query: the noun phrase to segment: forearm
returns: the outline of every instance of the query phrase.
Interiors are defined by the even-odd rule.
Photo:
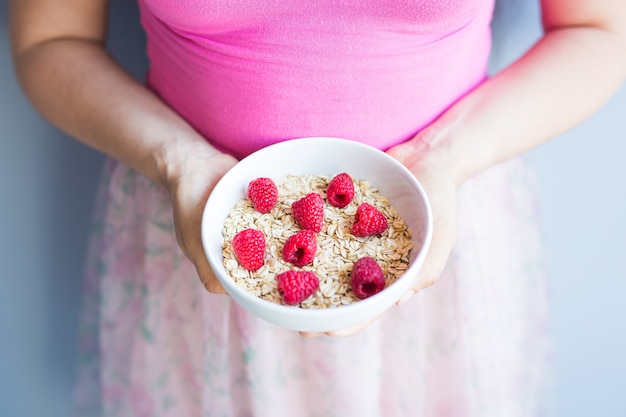
[[[37,109],[50,121],[64,131],[88,145],[129,165],[165,186],[170,176],[175,176],[174,171],[183,169],[185,156],[191,152],[212,154],[216,151],[182,119],[149,90],[122,69],[110,56],[100,44],[88,40],[61,38],[38,44],[16,54],[16,69],[23,88]]]
[[[488,80],[453,106],[445,113],[415,141],[417,146],[439,151],[446,155],[458,183],[479,172],[506,159],[519,154],[571,128],[601,107],[622,83],[626,75],[626,47],[620,37],[606,31],[589,27],[573,27],[550,31],[520,59],[505,70]]]

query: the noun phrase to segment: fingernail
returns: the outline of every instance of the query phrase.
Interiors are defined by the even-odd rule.
[[[402,305],[403,304],[413,297],[416,293],[416,291],[414,290],[409,290],[401,297],[397,303],[398,305]]]
[[[299,332],[300,336],[304,337],[305,338],[310,338],[317,337],[322,335],[322,333],[318,332],[301,332],[303,331]]]

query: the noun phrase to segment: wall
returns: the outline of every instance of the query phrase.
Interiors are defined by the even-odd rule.
[[[103,157],[55,130],[34,112],[16,85],[7,50],[6,0],[0,0],[0,118],[0,262],[0,391],[0,417],[69,416],[82,262],[93,195]],[[547,253],[546,264],[552,287],[552,327],[555,340],[555,382],[553,417],[626,417],[626,398],[621,387],[626,375],[626,308],[622,298],[626,291],[626,265],[622,251],[626,248],[626,192],[622,182],[626,175],[626,165],[621,158],[626,152],[626,91],[624,87],[607,106],[578,128],[532,151],[528,156],[538,171],[542,209],[542,227]],[[513,59],[533,41],[539,33],[536,4],[518,1],[516,6],[499,8],[493,68],[498,68]],[[142,49],[144,41],[133,2],[112,0],[110,49],[136,77],[141,77],[147,64]],[[513,34],[499,38],[503,28]]]
[[[626,84],[605,107],[576,128],[528,153],[528,159],[536,168],[539,181],[539,199],[541,207],[541,224],[546,256],[546,267],[551,287],[551,326],[554,342],[554,383],[552,415],[560,417],[626,417],[626,398],[623,387],[626,374],[626,306],[622,299],[626,286],[626,264],[623,257],[626,244],[626,188],[623,182],[626,177],[626,165],[622,159],[626,149]],[[540,34],[538,5],[532,2],[516,0],[499,0],[494,28],[493,70],[497,70],[514,59],[528,47]]]
[[[70,416],[71,392],[73,382],[75,345],[80,298],[82,262],[95,188],[103,159],[101,155],[71,139],[40,118],[25,99],[15,80],[8,50],[7,27],[7,0],[0,0],[0,151],[0,282],[4,285],[0,292],[0,417]],[[148,64],[142,50],[144,35],[137,23],[138,15],[134,2],[113,0],[111,14],[109,47],[135,76],[140,77]]]

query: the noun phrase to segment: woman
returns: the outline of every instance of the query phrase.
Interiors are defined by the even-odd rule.
[[[24,0],[11,3],[11,28],[17,73],[28,96],[45,117],[78,139],[110,156],[104,175],[98,215],[100,228],[93,239],[88,273],[79,408],[82,415],[125,416],[281,415],[298,416],[524,416],[537,414],[545,355],[545,285],[538,270],[532,203],[523,166],[514,157],[575,125],[601,106],[621,84],[626,74],[626,4],[620,1],[542,0],[544,36],[520,59],[494,77],[486,78],[492,0],[397,2],[265,2],[141,0],[142,22],[147,34],[151,66],[145,86],[126,74],[104,49],[107,1]],[[217,180],[240,158],[270,143],[302,136],[340,136],[378,146],[406,165],[424,185],[432,204],[436,230],[429,256],[411,291],[377,321],[330,334],[350,337],[304,337],[252,318],[226,297],[204,258],[198,233],[201,209]]]

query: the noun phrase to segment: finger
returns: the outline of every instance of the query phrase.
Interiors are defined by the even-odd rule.
[[[453,247],[446,242],[439,242],[433,249],[427,258],[422,269],[414,283],[409,291],[415,294],[424,289],[431,286],[437,282],[443,271],[447,263],[448,258],[452,248]]]
[[[396,303],[397,305],[401,305],[405,303],[409,300],[414,296],[415,296],[416,292],[411,288],[404,293]]]
[[[209,264],[199,239],[195,239],[197,243],[193,245],[188,245],[177,232],[177,238],[179,242],[179,245],[183,253],[194,265],[201,282],[205,289],[210,293],[223,294],[227,293],[219,281],[213,270]]]
[[[363,330],[368,327],[382,316],[382,313],[374,318],[368,321],[352,327],[335,331],[326,332],[325,334],[329,336],[338,337],[345,337],[353,335]]]
[[[310,332],[300,331],[299,334],[303,337],[308,338],[312,338],[321,336],[325,333],[319,332]]]
[[[434,262],[424,266],[427,267],[418,274],[418,277],[412,287],[406,291],[396,303],[398,305],[404,304],[419,292],[435,284],[441,275],[445,266],[445,261],[442,263]]]
[[[203,285],[206,290],[211,293],[222,294],[226,294],[225,290],[217,278],[211,267],[206,259],[203,258],[195,262],[197,272]]]
[[[453,245],[442,243],[439,245],[431,246],[431,250],[428,255],[422,268],[419,273],[417,278],[411,288],[398,300],[397,304],[400,305],[406,302],[420,291],[431,286],[438,281],[447,263],[448,258],[453,246]]]
[[[456,222],[454,217],[451,219],[441,219],[435,222],[433,238],[426,258],[417,278],[409,290],[398,300],[397,304],[400,305],[407,301],[420,291],[432,285],[437,282],[446,266],[451,252],[456,242]]]
[[[370,325],[370,321],[366,323],[362,324],[349,328],[336,331],[326,332],[325,334],[329,336],[338,337],[345,337],[353,335],[361,331]]]
[[[206,290],[211,293],[216,294],[227,294],[226,290],[223,287],[219,282],[220,281],[216,281],[210,280],[212,281],[203,282],[203,285]]]

